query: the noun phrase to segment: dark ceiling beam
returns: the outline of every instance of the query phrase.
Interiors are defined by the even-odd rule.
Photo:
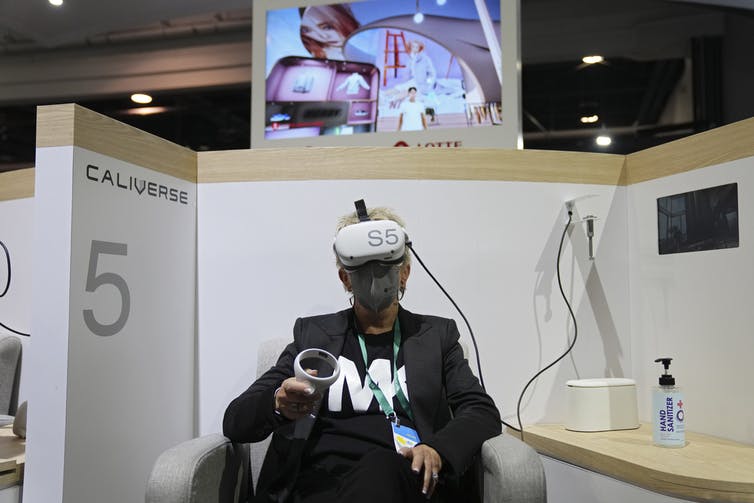
[[[637,60],[648,60],[682,58],[690,54],[689,40],[693,37],[708,35],[721,35],[725,29],[725,13],[705,7],[653,0],[586,0],[574,1],[552,0],[521,0],[521,55],[524,64],[579,60],[583,56],[589,54],[600,54],[606,57],[625,57]]]
[[[106,45],[0,55],[0,105],[88,99],[113,96],[142,91],[164,91],[225,86],[249,82],[251,78],[251,54],[248,30],[196,37],[115,45]]]
[[[695,131],[695,124],[691,123],[685,123],[683,124],[659,125],[638,125],[618,127],[597,128],[593,127],[585,127],[580,129],[576,129],[540,132],[527,132],[523,134],[524,141],[538,141],[552,139],[569,139],[595,137],[599,135],[605,135],[614,137],[619,136],[631,135],[636,136],[655,136],[659,137],[672,136],[678,134],[689,134]]]
[[[677,85],[683,73],[685,63],[683,59],[668,60],[656,61],[653,65],[653,69],[646,87],[646,91],[644,95],[636,117],[636,123],[640,125],[651,124],[656,124],[660,117],[670,96]]]
[[[702,130],[710,129],[722,125],[723,116],[722,75],[722,45],[723,41],[721,37],[700,37],[693,39],[692,49],[693,73],[693,98],[694,120],[698,123],[704,124]]]

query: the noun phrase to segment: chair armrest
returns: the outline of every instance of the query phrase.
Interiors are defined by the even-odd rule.
[[[488,440],[484,443],[481,450],[484,480],[483,487],[483,502],[508,502],[541,503],[546,502],[546,490],[544,470],[540,456],[534,449],[511,434],[505,433]]]
[[[249,464],[248,445],[231,443],[227,438],[219,434],[211,434],[183,442],[163,452],[156,461],[147,483],[146,496],[146,503],[234,503],[245,502],[247,498]]]
[[[20,365],[22,346],[19,338],[14,336],[0,336],[0,415],[8,415],[15,416],[17,404],[20,372]]]

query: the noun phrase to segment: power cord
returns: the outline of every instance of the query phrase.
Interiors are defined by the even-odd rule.
[[[556,266],[558,283],[561,295],[567,307],[573,321],[574,331],[574,336],[572,342],[563,354],[554,361],[536,373],[527,383],[524,387],[518,399],[516,412],[519,428],[515,431],[519,431],[522,442],[524,438],[524,432],[520,415],[520,408],[523,397],[528,387],[542,374],[563,359],[572,349],[576,342],[578,334],[578,329],[576,319],[570,304],[564,292],[561,279],[560,268],[560,263],[563,244],[566,233],[572,221],[572,211],[568,210],[568,220],[564,228],[560,241],[557,258]]]
[[[468,320],[460,308],[454,300],[429,270],[417,253],[413,247],[411,242],[406,242],[407,245],[411,252],[429,276],[435,283],[450,301],[462,317],[467,327],[471,337],[474,348],[480,383],[483,389],[486,390],[482,373],[479,352],[475,336]],[[504,421],[501,421],[505,426],[514,430],[518,431],[520,430]]]
[[[5,296],[9,288],[11,279],[11,267],[10,256],[9,251],[5,244],[0,240],[0,246],[4,251],[6,258],[8,275],[5,287],[0,295],[0,298]]]
[[[429,270],[414,249],[411,243],[409,241],[407,245],[412,253],[413,254],[430,277],[450,301],[460,314],[464,321],[470,333],[475,352],[477,365],[479,374],[479,378],[482,388],[486,390],[482,373],[478,348],[476,340],[470,325],[466,317],[458,305]]]
[[[8,273],[5,287],[0,295],[0,298],[4,297],[8,291],[10,285],[11,279],[11,267],[10,254],[8,249],[4,243],[0,239],[0,246],[3,250],[6,257],[7,269]],[[21,332],[13,329],[4,324],[0,321],[0,327],[18,335],[30,337],[30,334]]]

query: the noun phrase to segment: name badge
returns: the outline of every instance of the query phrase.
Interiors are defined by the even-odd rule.
[[[411,448],[418,444],[420,441],[418,434],[415,430],[407,426],[401,425],[396,425],[395,422],[390,422],[392,429],[393,437],[396,451],[400,452],[401,448]]]

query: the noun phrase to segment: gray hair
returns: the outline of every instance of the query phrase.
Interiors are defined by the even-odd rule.
[[[402,218],[391,209],[386,207],[374,207],[367,210],[368,217],[373,220],[390,220],[395,222],[405,229],[405,224]],[[336,235],[342,229],[347,226],[355,224],[359,222],[358,214],[354,211],[341,217],[338,221],[336,228]],[[407,245],[404,254],[404,258],[401,268],[410,264],[410,252]],[[335,253],[336,266],[343,269],[343,265]]]

